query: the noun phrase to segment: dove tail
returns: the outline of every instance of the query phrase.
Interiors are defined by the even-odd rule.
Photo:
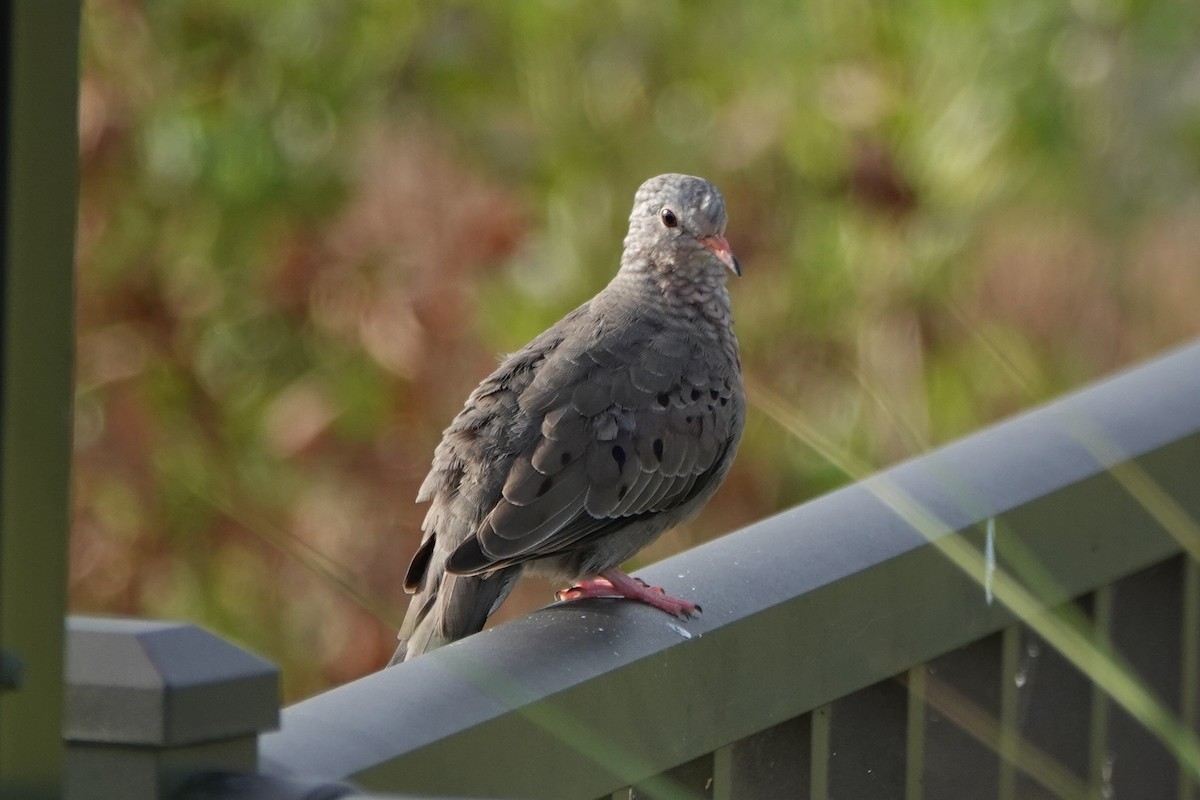
[[[509,594],[519,573],[519,567],[512,567],[481,576],[456,575],[445,571],[445,555],[434,554],[420,579],[420,587],[413,596],[398,635],[400,642],[388,666],[410,659],[481,630],[488,617]]]

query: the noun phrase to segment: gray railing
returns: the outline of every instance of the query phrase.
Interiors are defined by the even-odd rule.
[[[76,621],[71,629],[67,695],[68,797],[347,798],[359,788],[423,795],[516,798],[840,798],[1195,797],[1200,767],[1197,728],[1200,662],[1200,351],[1198,344],[642,571],[647,579],[702,602],[704,616],[684,624],[635,603],[599,600],[561,604],[284,709],[277,732],[254,736],[274,723],[275,674],[266,664],[196,630],[146,622]]]
[[[284,709],[276,732],[255,735],[275,723],[275,675],[269,665],[193,628],[142,622],[76,620],[71,627],[67,693],[68,797],[338,798],[366,790],[483,798],[1032,798],[1191,798],[1197,796],[1200,672],[1200,343],[644,570],[645,578],[702,602],[704,616],[683,624],[637,603],[597,600],[560,604]]]
[[[351,781],[374,790],[511,798],[681,797],[745,798],[1189,797],[1200,768],[1196,738],[1200,603],[1195,556],[1200,548],[1200,345],[1195,345],[644,570],[645,579],[700,601],[706,612],[686,625],[635,603],[599,600],[561,604],[285,709],[280,729],[261,738],[260,771],[267,775]]]

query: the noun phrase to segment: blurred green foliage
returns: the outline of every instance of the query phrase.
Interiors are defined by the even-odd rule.
[[[702,174],[723,189],[731,215],[729,238],[746,271],[732,287],[752,405],[746,440],[730,481],[703,516],[642,555],[651,560],[803,500],[847,480],[762,410],[777,405],[864,461],[884,466],[1196,334],[1200,293],[1200,5],[1189,0],[708,2],[529,0],[523,3],[181,0],[91,0],[85,6],[81,107],[82,189],[79,236],[79,349],[72,594],[74,608],[195,619],[281,662],[290,698],[377,668],[387,657],[405,601],[399,584],[424,511],[412,502],[440,432],[499,353],[515,349],[604,284],[614,271],[633,190],[645,177],[670,170]],[[507,617],[549,600],[552,586],[529,586],[508,603]]]

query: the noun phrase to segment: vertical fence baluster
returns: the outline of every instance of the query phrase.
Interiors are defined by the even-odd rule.
[[[1200,733],[1200,714],[1198,710],[1198,695],[1200,691],[1200,565],[1192,558],[1184,556],[1184,573],[1182,598],[1180,713],[1181,721],[1188,730]],[[1196,800],[1198,779],[1181,763],[1179,778],[1179,800]]]
[[[1093,684],[1091,702],[1091,721],[1089,767],[1089,798],[1104,798],[1104,786],[1111,779],[1108,751],[1108,737],[1110,704],[1107,694],[1097,685]],[[1103,646],[1107,645],[1110,638],[1113,602],[1113,586],[1100,587],[1093,595],[1093,624],[1097,641]]]
[[[908,699],[906,741],[905,800],[923,800],[924,794],[923,785],[926,712],[926,664],[920,664],[907,671]]]
[[[811,714],[810,785],[810,800],[827,800],[829,787],[830,731],[832,708],[829,703],[813,710]]]
[[[718,749],[713,753],[712,778],[712,800],[733,800],[734,796],[733,775],[733,753],[734,745],[727,745]]]
[[[1017,677],[1020,667],[1023,633],[1022,626],[1011,626],[1002,632],[1001,657],[1001,673],[999,751],[1000,756],[998,794],[999,800],[1014,800],[1016,796],[1017,755],[1019,738],[1018,721],[1019,682]]]

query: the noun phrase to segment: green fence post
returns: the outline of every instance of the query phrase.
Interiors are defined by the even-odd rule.
[[[80,10],[78,0],[0,0],[0,168],[4,189],[0,197],[0,503],[0,795],[9,800],[61,797],[63,747],[61,739],[62,681],[72,395],[74,230],[76,225],[78,52]]]

